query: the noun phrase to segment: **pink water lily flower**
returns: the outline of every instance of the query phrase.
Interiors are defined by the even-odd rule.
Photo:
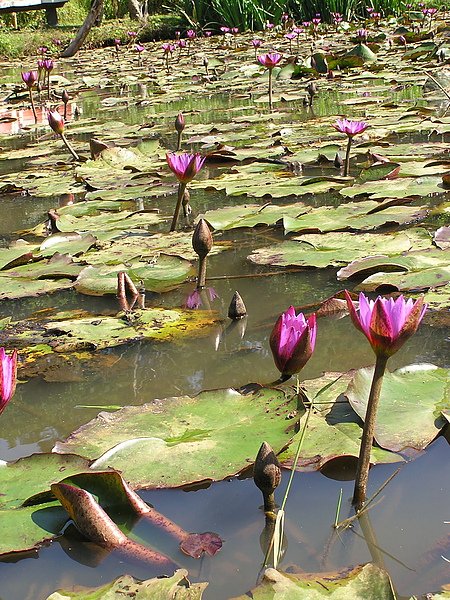
[[[406,300],[402,294],[396,300],[377,297],[375,301],[368,299],[364,294],[360,293],[359,298],[359,308],[358,313],[350,295],[346,290],[346,299],[351,318],[354,324],[366,337],[370,343],[375,354],[388,357],[396,353],[406,340],[414,334],[421,322],[427,308],[422,297],[415,301],[411,299]]]
[[[196,36],[196,32],[193,30],[191,29],[186,32],[186,36],[190,39],[194,39]]]
[[[53,131],[59,135],[62,135],[64,132],[64,119],[62,115],[58,111],[54,110],[55,111],[48,111],[47,115],[49,124]]]
[[[165,54],[171,54],[174,52],[175,48],[175,47],[173,44],[169,43],[163,43],[161,47],[163,50]]]
[[[272,69],[280,62],[282,57],[280,53],[274,52],[275,53],[270,53],[258,56],[258,60],[260,64],[267,68],[271,70]]]
[[[0,415],[3,411],[7,404],[14,394],[16,386],[17,374],[17,350],[13,351],[12,355],[6,354],[5,349],[1,346],[0,351]]]
[[[355,121],[344,119],[338,119],[335,124],[332,125],[336,130],[347,135],[348,137],[352,137],[358,134],[362,133],[367,129],[369,125],[362,121]]]
[[[169,167],[181,183],[189,183],[195,176],[202,167],[206,158],[197,153],[194,154],[186,153],[179,154],[171,153],[166,154],[166,159]]]
[[[39,72],[31,70],[33,71],[23,72],[21,74],[22,79],[28,88],[29,88],[33,87],[36,82],[38,78],[38,73]]]
[[[303,313],[295,314],[295,310],[292,305],[289,309],[280,315],[272,331],[270,338],[270,344],[275,364],[278,369],[283,376],[290,376],[300,371],[308,361],[314,350],[317,330],[315,313],[311,315],[306,319]]]
[[[258,39],[253,39],[252,42],[252,44],[255,49],[261,47],[262,43],[262,40]]]
[[[54,61],[50,59],[45,59],[42,61],[42,65],[44,69],[48,72],[52,71],[54,67]]]

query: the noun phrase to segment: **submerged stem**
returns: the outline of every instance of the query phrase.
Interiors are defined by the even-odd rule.
[[[356,474],[353,503],[359,511],[365,503],[370,463],[370,456],[373,443],[376,420],[376,416],[381,390],[383,378],[387,363],[388,357],[379,354],[376,359],[375,368],[367,406],[359,456]]]

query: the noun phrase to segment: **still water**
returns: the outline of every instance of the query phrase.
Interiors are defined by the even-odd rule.
[[[159,398],[223,387],[238,387],[249,382],[269,383],[277,378],[267,339],[278,314],[290,305],[310,304],[325,298],[342,288],[333,269],[264,276],[270,269],[254,266],[245,259],[253,249],[283,239],[281,234],[258,230],[226,233],[222,238],[233,241],[235,250],[210,258],[208,275],[219,297],[212,306],[225,320],[229,303],[235,290],[239,291],[249,311],[244,337],[235,331],[225,335],[220,325],[208,337],[176,343],[148,343],[121,347],[107,352],[107,366],[62,371],[21,384],[0,423],[0,460],[12,460],[37,452],[46,452],[71,432],[97,415],[97,405],[138,405]],[[352,514],[350,503],[352,492],[352,466],[343,463],[319,472],[296,474],[286,509],[285,548],[282,569],[309,572],[334,570],[372,560],[388,569],[400,599],[435,591],[450,581],[450,566],[441,556],[450,557],[449,495],[450,491],[449,439],[442,435],[420,456],[405,465],[386,488],[379,503],[371,510],[363,529],[371,532],[376,544],[368,545],[359,524],[334,537],[332,528],[339,491],[343,488],[342,518]],[[261,496],[251,478],[241,477],[190,490],[141,491],[142,498],[188,531],[216,531],[225,541],[220,554],[196,561],[181,554],[174,544],[147,523],[133,523],[132,536],[170,555],[182,566],[187,568],[193,581],[210,581],[204,600],[223,600],[246,592],[256,584],[264,552],[264,514],[261,509]],[[85,541],[70,527],[64,536],[35,554],[9,562],[0,562],[0,600],[44,600],[54,589],[82,585],[100,585],[125,572],[144,579],[158,574],[146,565],[128,562]],[[341,319],[319,319],[316,352],[301,374],[304,379],[317,377],[324,371],[345,371],[374,363],[371,348],[346,317]],[[390,362],[391,370],[410,363],[426,362],[449,368],[448,329],[424,322],[415,336]],[[47,210],[58,205],[59,198],[4,197],[0,206],[0,234],[6,242],[17,237],[13,232],[36,225],[44,219]],[[83,308],[95,311],[114,311],[116,300],[85,297],[70,291],[40,298],[1,303],[0,316],[25,317],[42,308]],[[148,295],[147,306],[180,306],[194,285],[189,284],[162,296]],[[214,110],[230,105],[231,100],[221,97],[207,100],[195,120],[213,121]],[[372,468],[369,496],[398,468],[398,464]],[[198,211],[224,202],[224,196],[196,191],[194,203]],[[96,95],[89,93],[79,99],[88,116],[95,114],[103,90]],[[144,110],[115,111],[115,117],[140,122],[147,118]],[[336,113],[338,98],[333,96],[323,103],[323,114]],[[289,473],[285,471],[276,497],[280,503]],[[168,209],[174,203],[171,197],[158,205]],[[9,164],[9,172],[21,169],[20,164]],[[235,111],[246,111],[239,100]],[[239,277],[246,274],[259,274],[252,278]],[[187,108],[183,103],[170,109]]]

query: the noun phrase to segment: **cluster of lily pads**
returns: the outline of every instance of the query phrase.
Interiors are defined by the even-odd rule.
[[[35,126],[22,128],[23,145],[1,153],[6,160],[21,159],[24,169],[0,176],[1,193],[53,198],[56,193],[65,200],[0,250],[0,299],[7,300],[72,291],[89,296],[118,296],[120,312],[110,315],[62,311],[22,320],[6,317],[1,323],[1,411],[13,397],[17,366],[20,380],[37,373],[50,356],[60,362],[81,351],[90,356],[116,346],[144,340],[190,339],[224,323],[223,316],[211,310],[195,310],[207,285],[206,256],[229,252],[235,245],[226,232],[265,231],[277,236],[275,243],[258,242],[248,256],[249,268],[333,269],[332,278],[345,282],[346,292],[321,301],[310,315],[293,305],[277,319],[269,343],[281,378],[273,385],[258,385],[256,391],[226,389],[202,392],[196,397],[182,396],[101,414],[55,446],[53,453],[25,457],[0,469],[4,492],[0,505],[4,518],[22,524],[20,541],[11,531],[0,537],[0,553],[6,555],[37,548],[60,532],[69,516],[88,539],[108,549],[157,565],[167,575],[180,562],[137,544],[121,532],[111,516],[118,505],[129,514],[150,519],[172,536],[189,556],[215,555],[223,543],[217,533],[190,534],[142,502],[135,489],[177,487],[205,480],[218,481],[243,472],[263,441],[268,445],[255,464],[255,481],[263,491],[268,518],[276,510],[273,498],[282,466],[294,470],[317,469],[339,456],[359,456],[354,503],[363,510],[369,464],[403,461],[408,453],[425,449],[449,421],[448,368],[415,366],[385,373],[388,358],[414,333],[422,319],[447,328],[450,299],[449,155],[445,135],[450,132],[444,74],[448,53],[435,12],[414,18],[413,10],[393,31],[374,11],[364,28],[347,24],[336,14],[332,33],[318,18],[297,29],[298,50],[292,48],[295,25],[285,18],[280,26],[267,27],[260,40],[223,26],[221,36],[200,36],[193,30],[173,43],[132,46],[138,36],[129,31],[130,45],[86,53],[64,64],[64,75],[48,71],[47,94],[50,127],[66,142],[65,131],[70,131],[70,160],[52,136]],[[341,374],[326,373],[297,387],[280,386],[303,368],[315,349],[317,320],[335,312],[348,313],[375,350],[376,366]],[[133,586],[140,592],[202,598],[204,584],[187,584],[186,571],[177,571],[173,577],[139,583],[123,578],[105,587],[102,593],[121,592]],[[374,588],[383,589],[378,598],[395,598],[388,576],[372,564],[335,577],[336,590],[348,585],[355,598],[369,598]],[[252,596],[276,598],[276,589],[302,590],[310,586],[309,578],[268,569]],[[101,98],[94,115],[69,119],[59,111],[88,88],[98,89]],[[197,108],[203,95],[225,95],[246,101],[216,114],[213,124],[203,120]],[[4,84],[9,110],[32,103],[37,78],[33,70],[21,72],[27,89],[18,91],[11,82]],[[161,308],[157,295],[194,283],[184,307]],[[121,107],[145,111],[145,117],[123,123],[110,119],[111,112]],[[151,293],[151,307],[124,302],[127,290],[135,298]],[[33,516],[37,508],[51,516],[45,532]],[[410,89],[431,90],[414,104],[406,102]],[[339,86],[338,110],[321,106]],[[204,418],[212,402],[221,404],[217,420]],[[230,317],[245,317],[237,296]],[[347,415],[337,416],[344,395]],[[199,197],[211,193],[213,207]],[[370,300],[369,293],[394,295]],[[300,55],[308,40],[313,48]],[[137,98],[137,85],[147,90]]]

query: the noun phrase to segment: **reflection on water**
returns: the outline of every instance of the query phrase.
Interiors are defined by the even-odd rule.
[[[342,287],[332,269],[263,276],[271,269],[255,266],[245,259],[252,249],[280,241],[283,235],[262,229],[228,233],[221,238],[234,240],[234,250],[210,258],[208,275],[219,296],[212,306],[225,320],[207,337],[174,344],[158,343],[134,344],[99,353],[97,361],[78,369],[48,365],[43,377],[21,385],[0,423],[0,459],[11,460],[38,451],[50,451],[54,443],[98,414],[98,405],[137,405],[159,398],[183,394],[194,395],[205,389],[274,381],[278,376],[269,351],[268,337],[277,316],[291,304],[298,306],[324,299]],[[297,474],[287,503],[283,570],[330,571],[372,560],[385,564],[400,595],[408,596],[436,590],[449,580],[448,564],[440,556],[450,556],[450,532],[448,504],[450,478],[447,440],[440,436],[422,456],[402,468],[365,521],[336,536],[332,530],[339,490],[343,489],[342,519],[351,514],[352,478],[347,462],[339,472]],[[233,478],[196,491],[166,490],[140,492],[144,499],[188,531],[215,531],[226,540],[218,556],[197,561],[186,557],[156,529],[141,521],[133,527],[134,537],[166,553],[189,570],[191,579],[211,582],[204,596],[205,600],[222,600],[243,593],[255,585],[262,563],[267,531],[260,493],[251,480]],[[70,528],[61,540],[18,562],[0,563],[1,596],[3,600],[41,600],[57,588],[79,585],[100,585],[126,572],[144,579],[159,574],[140,564],[127,563],[116,553],[106,553],[81,539]],[[341,371],[374,363],[372,349],[346,318],[340,319],[319,319],[316,351],[301,375],[305,378],[317,377],[324,371]],[[192,122],[213,122],[215,110],[230,108],[227,118],[255,110],[252,101],[216,96],[202,100],[195,98],[149,107],[130,107],[125,111],[115,110],[114,116],[136,124],[152,116],[167,119],[166,110],[200,111],[192,116]],[[390,362],[391,370],[412,362],[429,362],[449,368],[448,331],[424,323],[416,334]],[[116,299],[89,298],[70,291],[50,296],[0,304],[0,315],[23,319],[39,309],[54,307],[65,310],[80,307],[96,312],[116,310]],[[31,227],[44,220],[46,211],[58,204],[59,198],[2,197],[0,234],[9,238],[11,231]],[[242,295],[248,311],[245,327],[227,328],[227,309],[235,289]],[[188,284],[163,296],[148,294],[147,305],[181,306],[193,287]],[[83,104],[85,115],[107,120],[112,113],[100,110],[101,96],[110,95],[111,90],[102,90],[101,94],[85,94]],[[208,194],[196,189],[194,203],[199,212],[223,203],[223,194]],[[371,469],[370,495],[396,470],[396,464]],[[315,108],[317,114],[336,114],[339,95],[324,95]],[[280,502],[287,482],[287,472],[275,495]],[[300,107],[292,115],[296,120],[309,117]],[[173,205],[172,197],[158,203],[165,209]],[[150,93],[141,87],[138,92],[143,100]],[[228,204],[242,202],[241,198],[227,198]],[[251,278],[232,278],[244,274],[257,274]],[[370,538],[372,544],[369,548],[363,535]],[[134,95],[132,88],[121,93]]]

